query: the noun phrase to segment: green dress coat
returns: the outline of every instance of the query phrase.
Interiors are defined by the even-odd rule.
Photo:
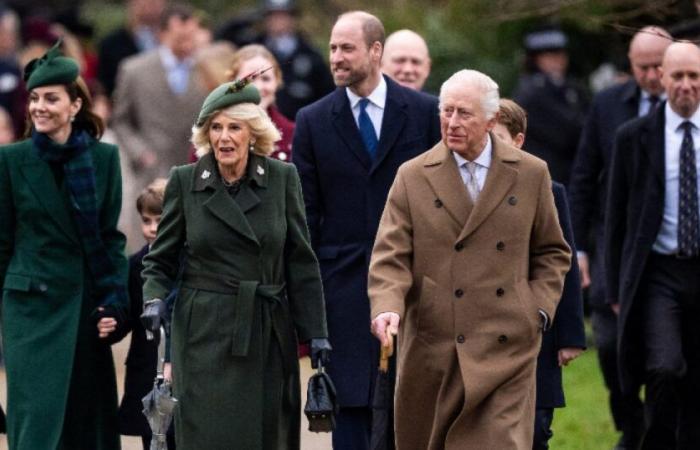
[[[181,249],[185,249],[179,294],[174,306],[172,329],[173,392],[180,402],[175,418],[177,450],[298,449],[300,429],[300,387],[297,342],[327,336],[324,303],[318,263],[310,245],[298,175],[294,166],[250,153],[246,178],[234,200],[222,183],[213,153],[209,153],[195,164],[173,169],[165,194],[164,209],[156,240],[144,261],[144,299],[165,298],[178,273]]]
[[[37,157],[31,139],[0,148],[0,284],[2,288],[2,332],[7,380],[7,431],[10,450],[111,450],[120,448],[117,426],[117,395],[115,375],[110,346],[99,340],[95,320],[89,316],[96,307],[88,264],[71,211],[69,194],[64,182],[53,175],[50,165]],[[116,228],[121,206],[121,178],[117,147],[95,141],[90,147],[95,171],[97,197],[102,239],[111,258],[126,283],[127,265],[123,252],[125,238]]]

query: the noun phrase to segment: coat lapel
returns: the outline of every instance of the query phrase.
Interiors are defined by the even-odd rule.
[[[463,240],[479,226],[500,203],[517,179],[518,171],[512,163],[520,160],[519,150],[508,146],[496,139],[491,134],[491,141],[493,145],[493,151],[492,160],[482,192],[478,196],[477,200],[464,228],[460,234],[458,240]]]
[[[398,86],[385,76],[387,87],[387,94],[380,135],[380,139],[378,143],[376,157],[373,162],[371,171],[376,170],[396,142],[400,134],[404,127],[407,117],[406,109],[407,105],[405,100]]]
[[[440,141],[434,148],[429,151],[424,165],[428,181],[436,197],[435,204],[444,206],[448,213],[456,223],[461,230],[465,225],[472,209],[472,204],[459,172],[457,165],[451,152]]]
[[[647,149],[645,153],[650,161],[650,169],[654,175],[659,190],[663,190],[665,183],[665,104],[661,104],[653,115],[649,116],[650,120],[645,125],[646,131],[640,138],[641,144],[640,148]]]
[[[334,98],[332,110],[332,123],[341,139],[349,150],[353,153],[364,167],[369,171],[371,164],[371,158],[366,150],[350,107],[349,101],[344,88],[338,88],[334,93]]]
[[[211,195],[202,203],[211,213],[240,234],[259,245],[257,238],[244,214],[260,203],[260,199],[252,190],[251,186],[244,186],[235,201],[228,193],[220,179],[213,153],[208,153],[199,160],[194,171],[193,190],[205,192]]]
[[[54,176],[47,163],[41,160],[34,154],[34,150],[31,147],[25,154],[25,159],[20,169],[34,195],[51,218],[66,235],[75,243],[80,244],[78,237],[75,233],[75,226],[72,221],[69,209],[65,207],[65,201],[61,192],[56,184]]]

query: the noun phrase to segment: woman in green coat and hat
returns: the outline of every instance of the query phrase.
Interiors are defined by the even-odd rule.
[[[310,245],[298,173],[293,165],[266,157],[281,136],[262,107],[257,89],[245,79],[219,85],[206,99],[193,130],[192,140],[200,157],[198,163],[173,169],[165,193],[164,208],[156,239],[144,262],[144,325],[154,331],[166,317],[164,299],[178,275],[181,283],[172,318],[172,366],[174,395],[180,402],[174,418],[177,450],[298,449],[300,434],[300,387],[297,343],[310,341],[313,362],[326,358],[329,350],[319,265]]]
[[[25,69],[25,81],[29,92],[27,140],[0,148],[0,281],[2,287],[2,330],[8,390],[7,427],[9,448],[13,450],[111,450],[120,448],[117,426],[117,394],[110,344],[122,337],[121,327],[126,305],[126,260],[123,254],[124,237],[116,228],[121,202],[121,181],[117,147],[98,142],[104,127],[100,119],[90,112],[91,101],[75,60],[61,56],[58,44],[41,58],[30,62]]]

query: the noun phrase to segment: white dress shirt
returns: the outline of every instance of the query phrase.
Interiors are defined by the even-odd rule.
[[[378,141],[380,138],[381,129],[386,101],[387,91],[387,86],[383,76],[380,76],[380,81],[377,87],[367,96],[369,103],[366,108],[367,113],[373,125]],[[346,93],[349,100],[352,112],[356,123],[359,129],[360,100],[363,98],[354,93],[348,88],[346,88]]]
[[[487,135],[487,141],[481,153],[473,162],[476,163],[476,168],[475,172],[479,189],[479,192],[482,192],[491,163],[492,159],[492,143],[489,135]],[[465,185],[465,187],[470,180],[470,175],[466,166],[467,160],[454,151],[452,152],[460,172],[460,175]]]
[[[652,248],[654,252],[665,254],[675,254],[678,250],[677,234],[679,198],[680,152],[684,131],[680,126],[686,119],[694,125],[691,132],[694,144],[697,173],[700,175],[700,158],[698,151],[700,147],[700,107],[688,120],[675,113],[667,102],[665,106],[665,136],[664,140],[665,150],[665,174],[664,178],[665,186],[663,217],[660,228]],[[698,193],[700,193],[700,176],[699,177]]]
[[[171,91],[177,95],[183,95],[187,90],[189,80],[194,64],[194,59],[190,57],[181,60],[176,57],[169,48],[165,46],[160,46],[159,51],[160,57],[164,68],[166,72],[166,77]]]
[[[651,95],[647,92],[643,90],[640,90],[640,98],[638,108],[638,116],[640,117],[645,115],[649,113],[649,110],[651,106],[651,103],[649,99]],[[665,93],[658,96],[657,107],[666,98]]]

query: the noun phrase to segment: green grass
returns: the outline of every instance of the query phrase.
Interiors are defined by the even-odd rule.
[[[596,353],[594,347],[590,346],[588,350],[563,370],[564,385],[567,407],[560,409],[556,409],[552,428],[554,435],[550,442],[550,449],[555,450],[605,450],[612,449],[616,443],[619,435],[614,428],[608,405],[608,397],[599,367]]]

